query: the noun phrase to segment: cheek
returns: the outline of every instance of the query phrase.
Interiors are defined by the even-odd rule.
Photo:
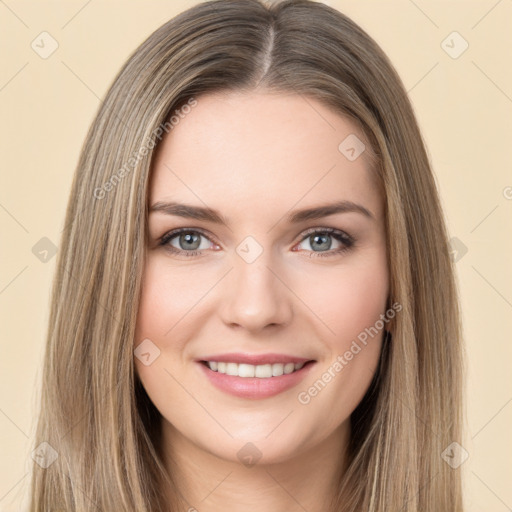
[[[146,338],[158,340],[158,344],[165,348],[167,343],[172,339],[176,329],[180,328],[183,320],[187,321],[187,316],[200,301],[202,296],[214,285],[215,276],[211,276],[211,283],[194,278],[194,274],[189,272],[180,272],[166,264],[165,257],[158,256],[150,258],[146,267],[137,321],[135,345]],[[179,348],[174,341],[173,348]]]
[[[326,283],[323,287],[309,287],[308,304],[317,317],[322,320],[321,334],[320,338],[324,344],[326,358],[319,362],[317,369],[299,390],[297,397],[299,403],[310,413],[322,416],[331,429],[347,419],[362,399],[371,382],[378,365],[386,323],[382,321],[382,315],[386,316],[386,307],[389,290],[387,263],[384,252],[376,250],[352,265],[344,265],[333,271],[331,267],[323,280],[318,273],[315,278],[316,283]],[[326,410],[330,411],[330,415],[325,415]]]
[[[317,290],[310,295],[308,304],[329,328],[329,333],[321,337],[329,356],[319,364],[317,369],[298,391],[297,400],[308,414],[324,418],[327,430],[333,429],[347,419],[363,398],[370,384],[378,365],[384,332],[386,325],[382,320],[381,315],[386,315],[386,305],[389,291],[386,259],[380,254],[375,253],[374,258],[365,259],[364,264],[341,267],[335,277],[332,272],[322,294]]]
[[[154,352],[159,354],[150,364],[145,365],[142,358],[134,357],[135,370],[151,400],[164,417],[172,417],[172,412],[187,408],[187,395],[179,383],[186,379],[188,385],[192,384],[192,377],[185,374],[190,369],[183,363],[185,354],[181,351],[186,347],[186,341],[180,341],[176,334],[182,331],[192,306],[197,303],[203,291],[197,283],[190,279],[190,274],[177,272],[167,266],[164,258],[156,257],[149,258],[145,270],[135,331],[134,348],[143,342],[150,348],[142,352]]]
[[[153,360],[149,365],[144,364],[144,358],[134,357],[135,369],[153,401],[158,397],[154,396],[163,388],[169,388],[172,380],[167,372],[174,366],[179,365],[181,354],[174,335],[181,326],[180,322],[186,315],[199,291],[195,292],[193,287],[187,285],[188,276],[172,271],[166,267],[165,262],[159,258],[149,258],[145,271],[136,325],[134,344],[135,350],[140,344],[149,347],[142,352],[150,352]],[[152,354],[159,354],[154,359]]]
[[[362,332],[374,324],[385,311],[389,290],[388,273],[387,264],[384,252],[377,249],[369,253],[363,258],[355,258],[336,268],[319,268],[305,277],[300,279],[300,289],[297,289],[297,295],[304,297],[304,301],[323,326],[321,337],[332,351],[346,350],[346,346]]]

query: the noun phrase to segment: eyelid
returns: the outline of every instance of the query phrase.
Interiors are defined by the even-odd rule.
[[[335,228],[325,226],[320,227],[315,227],[309,228],[302,232],[301,231],[299,242],[303,241],[306,238],[310,235],[314,233],[322,233],[335,234],[346,239],[348,242],[354,243],[355,239],[345,231]]]
[[[158,242],[164,245],[173,238],[181,233],[186,232],[191,232],[200,234],[212,242],[216,245],[222,247],[222,244],[218,242],[212,234],[201,228],[197,228],[193,227],[191,228],[187,227],[185,228],[177,228],[167,232],[159,238]],[[191,250],[187,252],[192,252]]]
[[[222,245],[212,234],[201,228],[189,227],[177,228],[167,232],[159,238],[159,241],[168,240],[172,239],[175,236],[183,232],[196,232],[204,236],[217,245],[222,246]],[[335,233],[347,238],[351,242],[355,241],[351,235],[342,230],[325,226],[318,227],[311,227],[301,232],[298,236],[295,243],[301,242],[310,234],[319,232],[328,233]]]

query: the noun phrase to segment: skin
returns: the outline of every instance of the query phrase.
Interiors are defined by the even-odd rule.
[[[255,505],[266,511],[324,511],[347,462],[345,451],[350,435],[350,415],[362,399],[378,366],[383,330],[366,344],[307,405],[298,401],[299,392],[307,391],[366,328],[372,326],[386,310],[389,286],[383,201],[368,168],[364,154],[351,162],[337,148],[349,133],[366,140],[353,123],[312,98],[259,91],[239,93],[210,94],[197,98],[198,103],[163,139],[154,158],[150,186],[150,206],[159,201],[174,201],[217,209],[229,222],[228,227],[201,220],[182,218],[155,211],[149,215],[149,238],[135,346],[148,337],[161,353],[148,367],[135,357],[135,369],[152,401],[163,416],[163,454],[167,468],[172,471],[187,505],[203,512],[249,510]],[[300,384],[276,396],[254,400],[231,396],[213,387],[194,361],[198,357],[228,352],[281,353],[317,360],[314,368]],[[289,225],[284,217],[295,210],[338,201],[350,200],[370,210],[373,219],[356,212],[341,213]],[[200,256],[175,255],[158,242],[163,235],[177,228],[202,229]],[[334,251],[345,244],[328,235],[331,256],[321,257],[326,251],[306,229],[331,227],[340,230],[356,239],[350,250],[335,255]],[[248,235],[261,245],[263,253],[249,265],[235,250]],[[236,454],[250,441],[262,454],[256,465],[245,466]],[[176,236],[167,244],[183,251],[193,250]]]

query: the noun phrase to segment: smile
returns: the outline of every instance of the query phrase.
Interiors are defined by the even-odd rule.
[[[277,395],[298,385],[309,373],[317,362],[312,360],[304,362],[292,363],[294,362],[254,365],[250,364],[218,361],[203,361],[196,362],[200,370],[214,387],[225,393],[238,397],[248,399],[263,399]]]
[[[281,363],[257,365],[247,364],[240,364],[229,362],[205,361],[205,362],[212,371],[215,371],[223,374],[245,378],[250,378],[254,377],[259,378],[269,378],[282,376],[284,374],[290,374],[302,368],[305,363],[295,363],[291,362],[283,364]]]

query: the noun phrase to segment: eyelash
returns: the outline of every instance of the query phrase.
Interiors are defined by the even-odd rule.
[[[304,232],[302,237],[299,243],[301,243],[307,238],[313,234],[328,234],[345,245],[338,249],[320,252],[308,251],[311,253],[309,257],[331,257],[349,251],[354,245],[355,239],[344,232],[333,228],[310,228]],[[159,240],[159,246],[166,246],[166,249],[175,254],[190,257],[199,256],[203,250],[199,250],[183,251],[172,246],[168,243],[178,235],[182,233],[194,233],[199,234],[209,239],[208,235],[200,229],[181,228],[164,234]]]

